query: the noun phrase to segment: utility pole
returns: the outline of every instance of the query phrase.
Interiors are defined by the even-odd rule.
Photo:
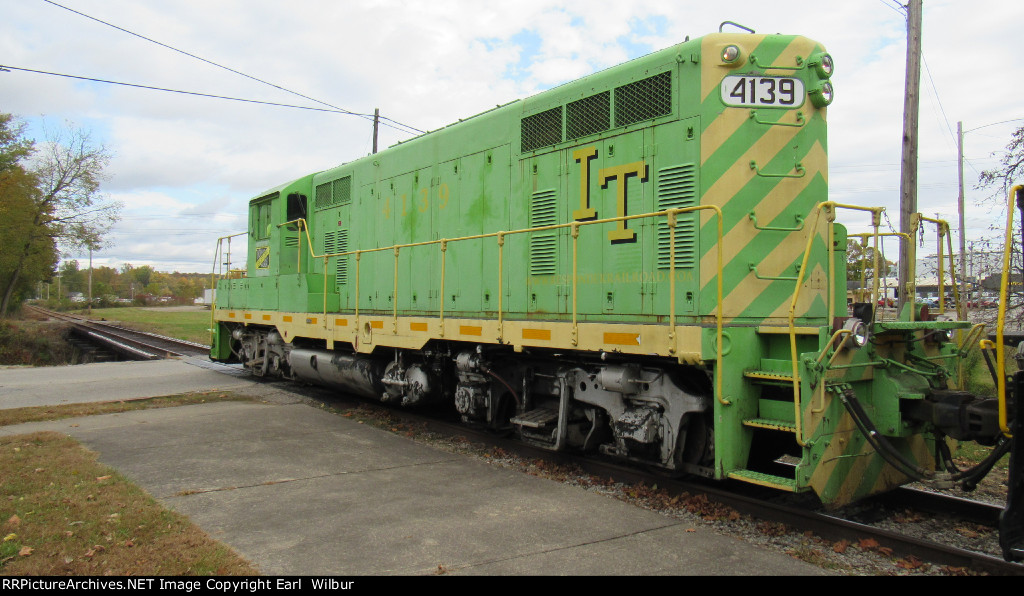
[[[966,232],[965,221],[965,200],[963,170],[963,140],[962,121],[959,121],[957,127],[958,149],[958,181],[959,187],[958,200],[959,233],[960,263],[960,275],[961,289],[960,293],[962,297],[966,296],[967,281],[966,280],[966,241],[965,236]],[[960,311],[958,315],[958,320],[967,320],[965,299],[962,299]]]
[[[900,228],[902,233],[911,234],[911,224],[913,216],[918,211],[917,204],[918,128],[919,101],[920,93],[922,0],[909,0],[907,7],[907,25],[908,33],[901,172]],[[910,262],[910,241],[902,241],[899,268],[899,297],[898,312],[902,312],[903,305],[907,303],[913,304],[915,297],[909,291],[915,280],[909,279],[912,266]]]
[[[90,243],[89,247],[89,265],[88,288],[88,312],[90,316],[92,313],[92,275],[93,271],[92,260],[92,246]]]
[[[372,151],[375,155],[378,151],[378,142],[379,120],[379,108],[375,108],[374,118],[373,123],[373,142]]]

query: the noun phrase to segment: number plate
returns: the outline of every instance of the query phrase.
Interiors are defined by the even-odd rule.
[[[726,105],[738,107],[774,107],[795,108],[803,104],[805,97],[805,87],[803,81],[798,78],[754,76],[734,76],[726,76],[721,85],[721,98]]]

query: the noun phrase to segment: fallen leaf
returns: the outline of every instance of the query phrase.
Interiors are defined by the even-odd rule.
[[[29,556],[33,553],[34,549],[33,548],[28,546],[25,546],[21,548],[18,555],[24,557]]]
[[[862,539],[858,542],[859,548],[863,550],[870,550],[875,549],[879,547],[879,543],[875,540],[870,538]]]
[[[911,555],[896,562],[896,565],[899,567],[910,570],[916,569],[922,566],[924,562]]]
[[[7,521],[6,524],[8,527],[17,528],[20,524],[21,520],[16,514],[12,515]]]
[[[106,475],[104,476],[96,477],[96,481],[104,481],[109,479],[112,478],[112,475]]]
[[[885,556],[892,556],[893,552],[894,551],[890,548],[886,547],[879,547],[877,551]]]
[[[11,533],[4,537],[3,541],[6,542],[12,541],[16,539],[17,535],[15,533]]]
[[[833,552],[841,554],[845,552],[850,544],[850,542],[846,540],[842,540],[836,543],[835,543],[833,547]]]

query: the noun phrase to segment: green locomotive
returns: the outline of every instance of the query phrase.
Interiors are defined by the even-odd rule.
[[[877,243],[881,210],[829,203],[826,111],[833,98],[831,56],[815,41],[799,36],[718,33],[695,39],[453,124],[364,158],[274,188],[250,202],[247,275],[229,275],[217,285],[212,358],[241,361],[256,375],[298,379],[405,406],[432,403],[454,406],[466,421],[514,432],[525,441],[552,449],[597,452],[674,471],[745,481],[791,491],[815,491],[825,503],[843,504],[935,473],[947,437],[992,443],[1000,436],[995,403],[959,391],[959,361],[981,332],[965,322],[937,320],[910,306],[894,321],[875,316],[878,294],[848,312],[845,229],[834,221],[840,211],[871,219]]]

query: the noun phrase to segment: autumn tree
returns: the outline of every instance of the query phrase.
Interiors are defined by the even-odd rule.
[[[1024,183],[1024,125],[1014,131],[1009,142],[999,158],[999,167],[981,172],[977,188],[990,190],[991,195],[982,201],[1005,208],[1008,206],[1008,193],[1013,186]],[[1024,224],[1018,222],[1015,226],[1016,232],[1011,238],[1011,275],[1010,292],[1007,297],[1008,319],[1006,323],[1008,328],[1024,329],[1024,298],[1020,291],[1020,285],[1013,279],[1020,279],[1024,272],[1021,249],[1021,228]],[[994,244],[1003,245],[1005,232],[1001,223],[991,229],[998,234],[999,238],[993,238]],[[990,322],[995,319],[994,309],[989,315]],[[1020,221],[1015,216],[1014,221]]]
[[[6,315],[18,288],[45,278],[32,266],[40,261],[43,247],[67,249],[87,248],[97,249],[102,245],[105,235],[117,220],[121,204],[106,199],[100,192],[104,169],[111,158],[106,148],[93,142],[88,132],[72,126],[47,132],[45,141],[37,146],[25,140],[23,126],[12,125],[13,118],[0,118],[0,126],[5,130],[0,136],[0,152],[5,147],[12,148],[14,167],[20,167],[22,162],[30,162],[24,171],[35,179],[35,187],[21,196],[4,205],[9,211],[6,215],[17,219],[20,226],[0,238],[0,249],[8,254],[6,267],[0,280],[0,318]],[[0,157],[0,165],[6,161]]]

